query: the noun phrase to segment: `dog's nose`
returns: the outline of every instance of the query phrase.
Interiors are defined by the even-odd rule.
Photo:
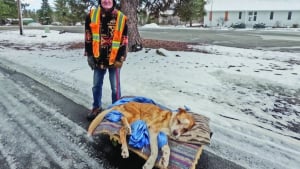
[[[176,136],[178,135],[178,131],[176,130],[173,131],[173,136],[177,137]]]

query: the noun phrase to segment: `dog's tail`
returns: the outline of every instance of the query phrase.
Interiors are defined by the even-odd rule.
[[[93,120],[89,126],[88,131],[88,135],[91,136],[94,131],[97,127],[102,121],[107,114],[112,111],[112,109],[108,109],[103,111],[98,115],[97,116],[94,120]]]

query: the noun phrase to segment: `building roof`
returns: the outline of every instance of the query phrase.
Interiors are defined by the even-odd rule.
[[[259,11],[296,11],[294,10],[300,11],[300,0],[207,0],[207,4],[205,6],[206,11],[210,11],[211,9],[214,11],[248,11],[252,10]]]

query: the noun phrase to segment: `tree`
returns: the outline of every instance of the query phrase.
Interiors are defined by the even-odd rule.
[[[18,14],[17,5],[15,1],[16,0],[0,0],[0,25],[2,21],[3,23],[5,19],[10,18],[17,18]]]
[[[80,22],[84,21],[84,20],[86,16],[85,8],[86,10],[87,6],[81,1],[83,0],[68,0],[69,7],[70,11],[70,15],[69,13],[68,17],[70,20],[73,26],[76,22]]]
[[[217,19],[218,25],[219,25],[223,26],[225,22],[225,18],[224,17],[220,17]]]
[[[53,12],[48,2],[48,0],[42,0],[41,9],[37,11],[38,17],[40,23],[45,25],[45,24],[47,25],[51,23],[52,21],[52,14]]]
[[[127,21],[128,27],[128,31],[129,29],[128,36],[128,43],[129,51],[136,51],[142,47],[142,40],[139,33],[138,28],[137,9],[139,4],[139,0],[121,0],[121,10],[128,18],[128,23]]]
[[[190,22],[190,26],[192,26],[192,21],[193,19],[202,18],[205,14],[205,8],[204,10],[205,1],[203,0],[179,0],[179,1],[175,6],[175,11],[174,15],[178,15],[181,19],[183,21]]]
[[[35,20],[37,20],[37,18],[35,10],[31,10],[27,9],[25,9],[31,5],[27,3],[21,3],[22,15],[24,18],[31,18]]]
[[[56,20],[57,21],[62,22],[60,23],[67,24],[68,22],[68,17],[66,16],[69,16],[69,9],[67,5],[67,1],[69,0],[56,0],[54,1],[55,9],[55,13],[54,13]]]
[[[138,11],[139,13],[145,15],[146,13],[146,18],[149,19],[151,19],[147,21],[150,22],[152,22],[151,21],[159,18],[160,12],[161,12],[165,11],[170,8],[171,5],[175,3],[176,0],[139,0],[139,6]]]
[[[78,22],[83,22],[85,18],[86,14],[86,12],[85,12],[88,6],[87,2],[93,2],[89,0],[55,0],[55,15],[56,21],[62,22],[64,24],[76,25],[74,24]]]

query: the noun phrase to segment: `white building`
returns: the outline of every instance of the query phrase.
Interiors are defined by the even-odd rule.
[[[208,0],[206,6],[205,4],[205,9],[207,13],[204,19],[204,26],[225,26],[229,27],[233,24],[240,23],[244,23],[248,27],[253,27],[254,24],[260,23],[264,23],[268,27],[300,27],[300,0]]]

